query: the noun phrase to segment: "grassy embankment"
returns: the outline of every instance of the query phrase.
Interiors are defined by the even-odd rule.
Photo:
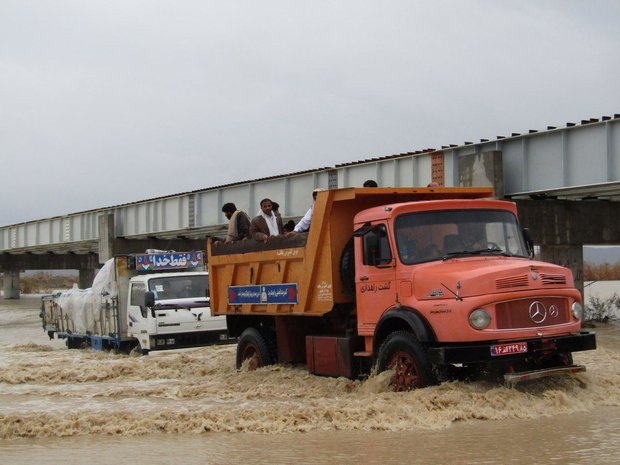
[[[72,288],[74,283],[77,283],[77,277],[58,275],[45,272],[39,272],[29,276],[20,276],[20,289],[22,294],[39,293],[49,293],[55,290],[69,289]],[[3,280],[0,276],[0,287],[3,286]]]

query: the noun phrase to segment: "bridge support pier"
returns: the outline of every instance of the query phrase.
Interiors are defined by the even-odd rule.
[[[3,273],[3,287],[4,299],[8,300],[11,299],[20,299],[20,271],[6,271],[6,269]]]
[[[91,287],[97,270],[92,268],[87,268],[85,269],[80,269],[78,277],[78,287],[81,289],[86,289]]]
[[[581,293],[583,297],[584,290],[583,273],[583,247],[579,245],[563,246],[553,245],[555,246],[545,245],[540,247],[541,251],[541,260],[544,261],[560,265],[570,269],[573,275],[575,286]]]
[[[114,246],[115,230],[115,224],[114,215],[111,213],[106,213],[99,216],[98,220],[99,242],[98,253],[99,259],[99,263],[103,264],[117,253]]]

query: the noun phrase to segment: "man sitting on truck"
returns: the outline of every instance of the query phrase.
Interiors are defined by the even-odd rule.
[[[225,241],[226,242],[236,241],[248,238],[250,237],[250,220],[248,215],[244,212],[237,209],[235,203],[227,203],[222,206],[222,211],[229,221],[228,232]]]
[[[309,209],[299,222],[295,226],[293,230],[295,233],[299,233],[308,231],[310,227],[312,217],[316,199],[317,193],[323,189],[318,188],[313,190],[312,194],[313,202]]]
[[[260,201],[261,210],[257,216],[253,218],[250,224],[250,234],[253,239],[260,241],[267,242],[270,237],[283,234],[283,226],[281,217],[276,213],[272,211],[272,201],[267,198]]]

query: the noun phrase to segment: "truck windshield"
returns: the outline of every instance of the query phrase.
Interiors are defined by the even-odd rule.
[[[154,278],[149,281],[149,290],[155,294],[155,300],[158,301],[171,299],[190,298],[205,298],[208,294],[208,275],[180,276],[165,276]]]
[[[395,230],[396,244],[401,263],[412,264],[461,256],[480,255],[497,255],[527,257],[528,252],[515,216],[510,212],[502,210],[475,210],[454,210],[419,212],[400,215],[395,219]]]

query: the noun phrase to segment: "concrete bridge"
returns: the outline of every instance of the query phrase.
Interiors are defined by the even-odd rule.
[[[620,244],[620,114],[554,127],[471,142],[351,162],[334,166],[223,185],[115,206],[0,227],[0,270],[4,274],[4,298],[19,298],[19,272],[31,269],[78,269],[80,287],[89,287],[98,266],[114,254],[144,251],[148,248],[183,250],[203,249],[208,235],[223,235],[228,222],[221,212],[223,203],[232,202],[252,215],[258,210],[258,201],[266,196],[278,202],[284,218],[300,218],[310,205],[312,189],[360,186],[367,179],[374,179],[382,186],[425,186],[432,182],[445,186],[493,186],[498,198],[512,199],[518,203],[521,223],[530,230],[535,243],[540,246],[543,259],[572,268],[578,286],[582,287],[582,245]]]

